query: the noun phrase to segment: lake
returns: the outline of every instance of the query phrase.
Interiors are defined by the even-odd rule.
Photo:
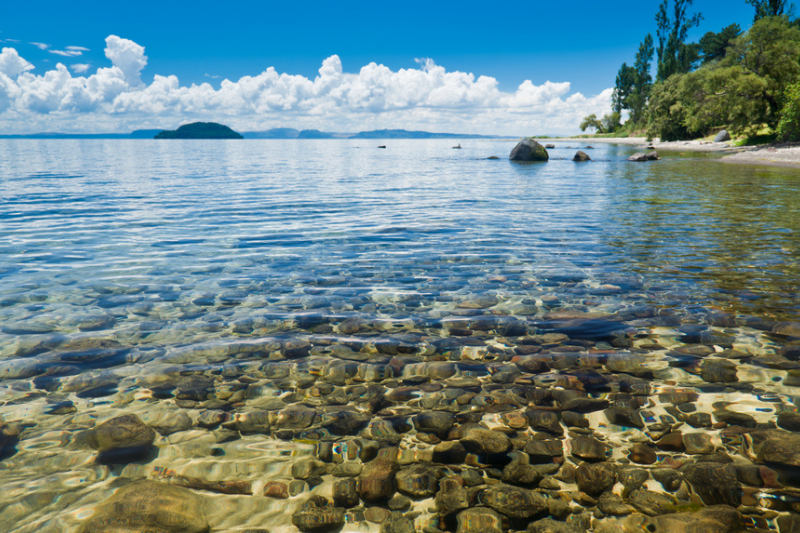
[[[800,414],[796,414],[800,371],[800,176],[794,169],[723,164],[710,154],[663,153],[661,162],[628,163],[633,147],[600,144],[585,150],[594,161],[574,164],[570,158],[587,144],[558,141],[547,163],[517,164],[506,159],[515,141],[470,140],[250,140],[244,141],[0,140],[0,531],[101,531],[100,520],[123,521],[105,501],[132,481],[149,479],[172,491],[161,500],[196,498],[191,508],[168,504],[183,530],[252,531],[295,531],[316,525],[346,531],[410,531],[424,526],[469,533],[500,519],[511,529],[524,529],[532,517],[553,517],[577,528],[627,525],[638,517],[719,504],[738,506],[747,527],[773,528],[800,504]],[[618,513],[596,511],[597,497],[624,489],[627,507]],[[504,498],[513,498],[524,511],[504,510]],[[675,509],[651,502],[669,497]],[[666,532],[670,521],[652,518]]]

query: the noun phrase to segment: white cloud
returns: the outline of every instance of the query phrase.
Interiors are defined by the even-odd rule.
[[[33,65],[18,55],[17,51],[13,48],[3,48],[0,54],[0,73],[12,79],[27,71],[34,69]]]
[[[31,45],[35,46],[41,50],[47,50],[50,46],[49,44],[36,42],[30,42]]]
[[[91,50],[89,49],[84,47],[76,46],[68,46],[64,48],[67,50],[83,52],[87,52]]]
[[[89,124],[92,130],[121,131],[138,127],[162,127],[193,120],[219,120],[241,131],[266,129],[279,126],[345,131],[385,128],[508,134],[561,133],[575,132],[582,117],[591,113],[602,114],[610,110],[611,88],[591,97],[571,92],[569,82],[535,84],[526,80],[513,92],[501,91],[495,78],[457,71],[449,72],[429,58],[417,59],[420,68],[394,70],[372,62],[355,73],[345,72],[336,54],[324,60],[316,78],[280,73],[272,67],[254,76],[245,76],[236,81],[222,80],[217,90],[209,84],[182,86],[176,76],[156,75],[149,85],[142,82],[141,73],[148,61],[143,47],[134,42],[112,35],[106,39],[105,55],[113,65],[86,76],[74,76],[61,64],[39,76],[28,72],[34,67],[9,47],[0,56],[0,127],[7,131],[47,129],[74,130]],[[70,67],[75,74],[89,74],[89,64],[75,64]],[[81,50],[67,50],[79,54]]]
[[[49,50],[50,53],[66,57],[74,57],[81,56],[82,52],[78,51],[66,50]]]

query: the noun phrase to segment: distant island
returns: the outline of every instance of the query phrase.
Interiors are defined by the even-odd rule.
[[[326,132],[315,129],[298,130],[293,128],[275,128],[267,130],[237,133],[226,126],[220,124],[199,122],[192,124],[184,125],[173,131],[161,129],[146,129],[136,130],[130,133],[71,133],[49,132],[26,134],[0,135],[0,138],[13,139],[160,139],[168,138],[197,139],[219,138],[244,139],[402,139],[486,139],[517,138],[512,136],[425,132],[427,131],[411,131],[403,129],[388,129],[365,131],[356,133]],[[231,136],[214,136],[206,135],[207,131],[200,131],[201,135],[197,136],[189,132],[189,136],[182,136],[188,129],[203,125],[221,128]]]
[[[153,139],[243,139],[244,137],[227,126],[221,124],[209,122],[198,122],[184,125],[175,130],[164,130],[155,135]]]

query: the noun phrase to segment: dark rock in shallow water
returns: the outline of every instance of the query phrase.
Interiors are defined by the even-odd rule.
[[[655,161],[660,159],[657,152],[650,152],[648,153],[638,153],[631,156],[627,159],[628,161],[637,162]]]
[[[380,450],[377,457],[365,465],[359,480],[359,493],[362,499],[366,502],[376,502],[388,500],[395,493],[396,485],[395,476],[399,469],[397,458],[398,448],[385,448]]]
[[[396,483],[398,491],[414,498],[427,498],[435,495],[439,489],[439,478],[443,476],[438,469],[427,465],[415,465],[402,468],[396,475]]]
[[[570,524],[564,522],[560,522],[551,518],[545,518],[528,524],[527,533],[583,533],[585,529],[576,527]]]
[[[572,455],[587,461],[598,461],[605,460],[608,447],[593,437],[579,437],[572,440],[571,444],[572,448]]]
[[[517,144],[512,151],[509,157],[510,160],[514,161],[529,162],[548,161],[549,157],[546,149],[540,144],[532,139],[524,139]]]
[[[334,505],[338,507],[350,508],[359,504],[360,499],[358,493],[358,488],[357,481],[352,478],[344,478],[333,483],[333,499]]]
[[[457,516],[457,521],[458,525],[456,533],[502,533],[502,517],[497,513],[490,509],[479,507],[462,510]]]
[[[131,414],[113,418],[84,433],[81,437],[88,445],[99,452],[98,462],[124,462],[141,456],[148,452],[156,436],[156,432],[141,421],[138,416]]]
[[[760,462],[773,463],[791,467],[800,467],[800,434],[792,433],[779,429],[765,429],[750,433],[749,437],[750,441],[749,454]]]
[[[343,525],[345,521],[345,516],[344,509],[339,507],[335,507],[327,500],[321,496],[312,496],[309,500],[300,507],[292,516],[292,523],[300,530],[306,532],[317,532],[328,531],[339,527]]]
[[[582,151],[578,151],[573,158],[573,161],[578,162],[592,161],[589,155]]]
[[[583,463],[576,469],[576,482],[579,489],[587,494],[595,496],[600,494],[607,489],[613,486],[616,481],[616,468],[614,464],[607,462],[599,463]]]
[[[741,504],[742,489],[741,484],[737,479],[736,470],[732,465],[715,463],[696,463],[684,466],[682,472],[687,480],[706,505],[726,504],[737,508]]]
[[[414,424],[417,430],[422,432],[431,433],[444,437],[454,425],[456,421],[455,416],[451,413],[444,411],[430,411],[419,414],[414,418]]]
[[[701,508],[698,512],[690,512],[666,514],[650,518],[647,523],[642,525],[641,530],[648,531],[675,533],[731,533],[744,531],[741,514],[735,508],[722,505]],[[781,527],[781,532],[785,531]]]
[[[655,492],[640,488],[632,491],[628,498],[628,502],[632,505],[639,511],[644,514],[652,516],[661,514],[671,512],[677,504],[677,500],[673,497],[669,495]]]
[[[480,494],[480,501],[485,505],[506,516],[523,519],[531,517],[549,508],[548,507],[546,498],[539,493],[510,485],[500,484],[490,486]]]
[[[135,533],[204,533],[210,530],[204,512],[204,498],[184,488],[148,480],[143,480],[131,483],[121,488],[112,496],[100,504],[93,515],[80,529],[80,533],[114,533],[118,532]]]
[[[450,476],[440,480],[439,490],[436,495],[435,502],[437,510],[440,515],[445,516],[469,507],[469,502],[464,480],[459,476]]]
[[[452,440],[459,440],[466,450],[472,453],[493,455],[507,452],[511,447],[511,441],[505,434],[475,425],[465,425],[457,428],[450,432],[449,438]]]

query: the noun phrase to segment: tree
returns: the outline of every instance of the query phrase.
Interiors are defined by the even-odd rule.
[[[800,79],[800,30],[791,26],[786,17],[768,17],[757,21],[747,33],[734,40],[723,63],[729,66],[740,66],[747,71],[766,81],[764,88],[759,96],[769,107],[765,122],[771,126],[776,126],[787,87]]]
[[[634,89],[636,69],[623,63],[618,72],[614,91],[612,95],[612,107],[615,112],[620,113],[625,109],[628,109],[628,99],[631,93]]]
[[[746,0],[746,2],[754,7],[755,10],[754,23],[763,18],[778,16],[791,16],[794,12],[794,5],[786,0]]]
[[[644,117],[644,113],[652,88],[652,77],[650,73],[650,68],[654,53],[653,37],[649,33],[642,42],[637,52],[635,64],[633,71],[634,81],[634,87],[628,99],[628,107],[631,112],[631,119],[634,124],[638,124]]]
[[[590,128],[595,129],[599,134],[610,133],[614,132],[620,126],[620,113],[614,112],[609,115],[605,115],[601,120],[597,118],[596,114],[592,114],[584,118],[580,125],[581,131],[585,131]]]
[[[786,103],[781,111],[781,115],[777,130],[778,139],[782,141],[800,141],[800,82],[787,88],[784,99]]]
[[[674,75],[654,87],[648,109],[648,136],[660,136],[664,140],[678,140],[700,136],[721,125],[728,125],[733,131],[751,132],[759,129],[765,124],[773,128],[777,126],[781,136],[789,140],[798,131],[793,124],[800,124],[799,101],[800,91],[795,84],[800,83],[800,30],[791,26],[785,17],[767,17],[756,22],[749,32],[735,39],[731,44],[724,59],[712,62],[694,72]]]
[[[657,79],[662,82],[674,74],[690,72],[699,58],[700,47],[697,43],[685,44],[689,30],[699,25],[703,15],[697,13],[689,16],[688,10],[693,4],[694,0],[673,0],[672,16],[669,15],[670,0],[662,0],[656,17],[659,46],[657,50],[658,56]]]
[[[704,65],[710,62],[723,59],[726,55],[727,49],[734,40],[741,35],[742,31],[738,24],[732,24],[724,28],[718,33],[709,31],[703,36],[699,42],[702,59]]]

